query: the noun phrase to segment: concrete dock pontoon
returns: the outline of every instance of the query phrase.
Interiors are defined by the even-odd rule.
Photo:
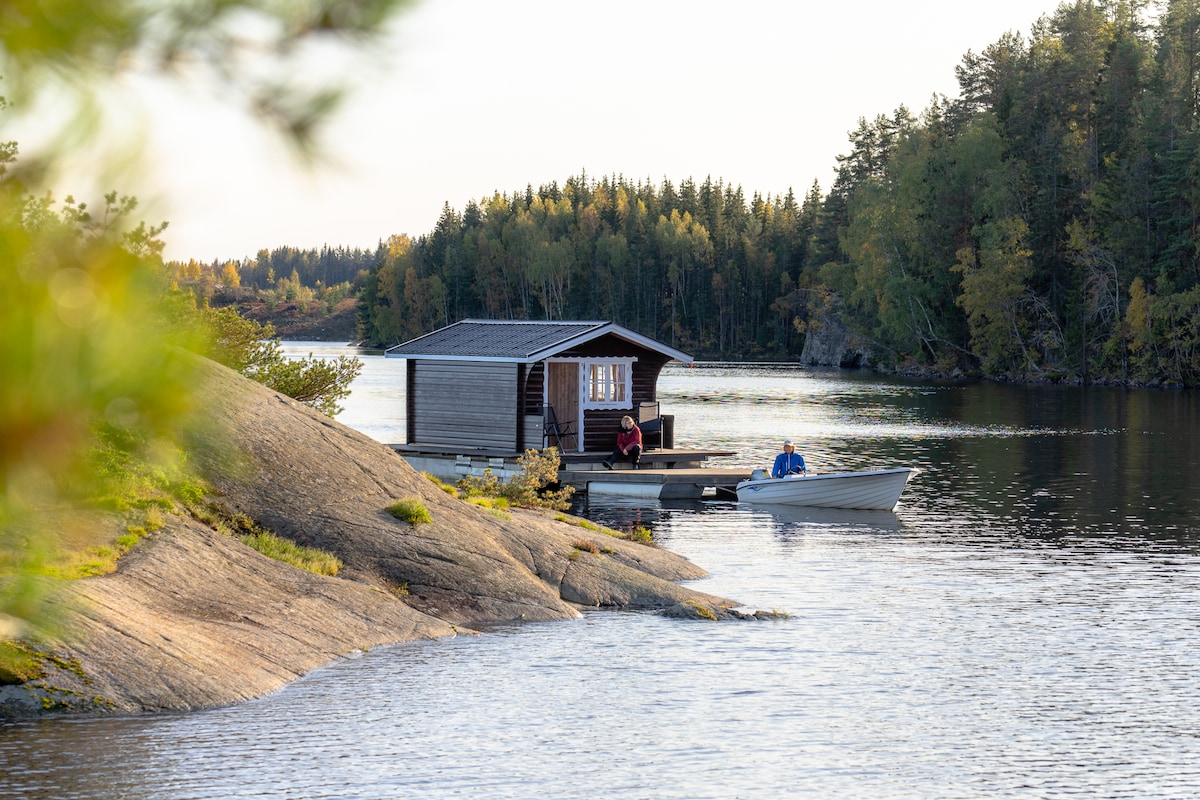
[[[750,470],[703,467],[708,458],[731,456],[733,452],[710,450],[652,449],[642,454],[640,468],[635,471],[628,462],[617,463],[611,471],[602,464],[611,455],[607,452],[566,453],[562,455],[559,483],[573,486],[580,492],[650,498],[698,498],[707,494],[732,492],[738,481],[750,478]],[[454,482],[468,475],[482,476],[487,469],[500,480],[507,480],[521,470],[517,462],[520,453],[478,450],[471,452],[451,454],[408,445],[392,444],[393,449],[416,469],[447,481]]]

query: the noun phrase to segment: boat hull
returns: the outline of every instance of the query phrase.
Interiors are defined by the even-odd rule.
[[[892,469],[849,473],[837,473],[744,481],[737,484],[736,492],[739,502],[833,508],[881,510],[891,510],[896,504],[913,470],[909,468]]]

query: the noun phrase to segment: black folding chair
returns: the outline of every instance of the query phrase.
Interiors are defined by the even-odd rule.
[[[561,452],[563,450],[563,439],[573,439],[577,441],[577,436],[572,428],[574,421],[559,421],[552,405],[546,403],[542,408],[544,445],[548,447],[552,438]]]
[[[644,401],[639,404],[638,413],[638,426],[642,433],[643,449],[647,450],[651,449],[650,441],[656,438],[659,449],[663,447],[662,419],[660,413],[660,403],[656,401]]]

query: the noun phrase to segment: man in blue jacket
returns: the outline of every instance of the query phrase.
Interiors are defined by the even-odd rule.
[[[807,475],[803,457],[795,451],[794,444],[790,439],[783,443],[783,452],[776,457],[771,474],[773,478],[781,478],[787,475],[796,474]]]

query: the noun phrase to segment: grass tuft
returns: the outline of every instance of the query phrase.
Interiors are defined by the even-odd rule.
[[[458,498],[459,494],[458,489],[454,486],[446,483],[437,477],[427,472],[422,472],[421,474],[435,484],[440,489],[452,497]]]
[[[653,536],[653,531],[649,527],[641,525],[632,525],[626,528],[619,530],[606,527],[582,518],[573,517],[563,514],[557,514],[552,518],[556,521],[562,522],[616,538],[631,541],[649,546],[656,546]]]
[[[424,523],[430,523],[432,519],[431,514],[420,500],[410,498],[397,501],[387,507],[387,511],[394,517],[415,526]]]
[[[481,507],[489,509],[494,509],[503,511],[511,507],[509,500],[504,497],[473,496],[467,498],[465,502]]]
[[[264,530],[259,530],[238,537],[240,541],[263,555],[318,575],[336,576],[342,566],[342,562],[335,556],[319,549],[302,546]]]

